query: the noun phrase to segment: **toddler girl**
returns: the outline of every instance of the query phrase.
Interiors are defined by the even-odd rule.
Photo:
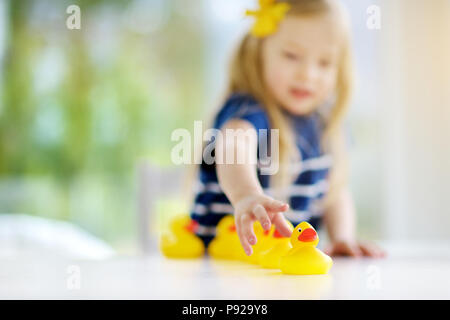
[[[292,232],[287,220],[294,225],[306,220],[318,229],[323,223],[327,228],[330,245],[325,251],[332,255],[368,256],[379,257],[384,253],[374,245],[355,241],[355,216],[353,200],[345,180],[346,173],[345,146],[342,130],[342,121],[349,104],[352,86],[352,64],[348,20],[338,3],[332,0],[259,0],[260,9],[246,12],[257,20],[249,32],[244,36],[232,60],[228,83],[228,92],[226,100],[215,117],[214,128],[221,130],[223,139],[211,139],[216,159],[226,159],[227,155],[250,154],[242,163],[208,163],[204,161],[200,166],[194,203],[191,216],[199,225],[196,233],[207,245],[214,236],[217,223],[225,214],[234,214],[237,234],[247,255],[252,255],[252,247],[257,241],[252,224],[258,220],[265,230],[269,230],[273,224],[283,236],[289,237]],[[260,152],[262,139],[267,137],[262,129],[277,129],[279,139],[269,147],[272,158],[278,152],[279,171],[274,175],[263,175]],[[236,135],[236,132],[253,132],[254,135]],[[241,143],[234,143],[237,136]]]

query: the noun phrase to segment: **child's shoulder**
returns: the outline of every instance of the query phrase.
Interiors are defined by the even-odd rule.
[[[225,114],[230,113],[236,113],[237,116],[244,115],[253,114],[257,113],[264,114],[266,113],[259,101],[255,99],[252,95],[238,92],[239,93],[233,93],[228,96],[225,101],[219,113]]]
[[[257,129],[269,129],[269,119],[267,114],[261,103],[250,94],[242,93],[231,93],[225,100],[216,116],[215,123],[215,128],[220,128],[223,124],[232,119],[242,119],[250,122]]]

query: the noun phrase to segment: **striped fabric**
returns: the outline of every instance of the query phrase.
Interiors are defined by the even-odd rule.
[[[295,225],[302,221],[308,221],[316,228],[320,227],[322,213],[319,204],[326,192],[328,187],[326,180],[331,163],[331,157],[320,150],[320,140],[322,128],[320,115],[314,113],[303,117],[288,115],[296,136],[296,143],[302,156],[301,163],[294,164],[288,169],[296,178],[291,186],[284,191],[290,203],[290,211],[285,213],[285,217]],[[214,164],[207,165],[204,161],[200,166],[199,174],[196,182],[194,202],[191,211],[191,217],[199,223],[197,234],[208,244],[215,234],[215,227],[222,217],[233,212],[233,208],[219,185]],[[219,129],[230,119],[241,119],[249,121],[257,130],[262,129],[270,130],[268,116],[259,103],[250,96],[242,94],[232,94],[215,117],[214,128]],[[270,176],[261,174],[258,167],[258,178],[266,194],[272,195],[273,191],[270,187]]]

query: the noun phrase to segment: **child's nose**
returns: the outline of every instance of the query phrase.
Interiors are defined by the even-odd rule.
[[[305,63],[297,69],[297,78],[301,80],[306,82],[308,81],[312,81],[316,79],[318,74],[317,72],[317,68],[311,63]]]

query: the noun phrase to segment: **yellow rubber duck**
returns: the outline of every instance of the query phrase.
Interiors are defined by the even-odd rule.
[[[253,251],[250,256],[245,255],[242,261],[254,264],[259,264],[260,259],[262,254],[271,248],[274,244],[274,239],[272,236],[275,230],[275,226],[274,228],[273,224],[270,230],[264,230],[259,222],[255,221],[253,226],[256,238],[257,238],[257,243],[252,246]]]
[[[284,237],[276,230],[275,230],[272,236],[274,244],[270,249],[264,252],[260,255],[259,263],[261,267],[271,269],[280,269],[281,258],[289,252],[293,248],[290,242],[290,238]]]
[[[316,247],[319,242],[319,238],[317,233],[313,227],[307,222],[302,222],[297,226],[296,226],[291,236],[290,241],[293,247],[286,255],[281,258],[280,267],[281,271],[286,274],[306,275],[321,274],[327,274],[333,263],[331,258],[318,249]]]
[[[198,226],[197,222],[193,220],[188,216],[180,216],[173,219],[170,226],[170,232],[162,235],[160,243],[160,249],[165,256],[171,258],[197,258],[204,255],[205,250],[203,241],[195,235],[195,231]]]
[[[217,259],[236,260],[240,260],[245,259],[246,255],[241,245],[237,233],[233,215],[227,215],[220,220],[216,228],[216,235],[209,245],[207,251],[209,255],[213,258]]]

